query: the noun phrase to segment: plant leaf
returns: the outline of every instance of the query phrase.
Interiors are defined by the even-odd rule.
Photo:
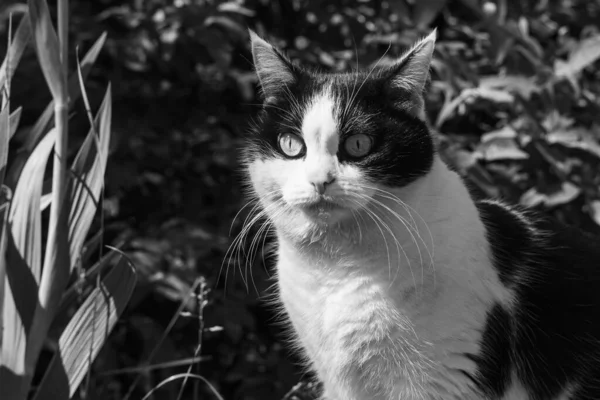
[[[0,112],[0,189],[3,184],[6,171],[7,164],[8,158],[8,148],[10,136],[9,106],[8,103]]]
[[[566,77],[575,75],[600,58],[600,34],[592,37],[582,40],[578,45],[571,53],[566,63],[559,60],[558,59],[555,65],[555,74],[559,77]]]
[[[44,174],[48,160],[56,139],[56,132],[53,128],[42,140],[28,159],[23,168],[15,189],[9,217],[9,222],[16,247],[31,270],[38,285],[41,273],[41,219],[40,204]]]
[[[48,126],[54,111],[54,102],[51,101],[36,122],[29,135],[25,144],[25,148],[32,149],[44,133]],[[92,67],[95,62],[106,39],[106,33],[103,33],[89,50],[81,61],[81,76],[86,79]],[[78,100],[81,94],[79,82],[79,77],[77,73],[73,73],[69,79],[68,88],[69,96],[71,104]]]
[[[26,381],[32,372],[26,360],[28,348],[28,334],[31,330],[38,299],[38,288],[41,272],[41,223],[40,200],[44,173],[48,159],[56,139],[56,132],[53,128],[44,138],[34,150],[27,160],[20,176],[12,199],[8,217],[6,264],[4,319],[3,343],[10,343],[10,346],[2,346],[2,368],[0,372],[0,380],[3,385],[3,391],[9,398],[22,399],[27,393]]]
[[[112,100],[110,84],[97,115],[95,124],[98,128],[98,136],[93,126],[88,134],[74,161],[72,169],[74,174],[82,179],[74,181],[72,185],[71,198],[71,210],[69,219],[71,244],[70,253],[73,266],[75,265],[96,211],[103,184],[110,140],[112,111]]]
[[[54,356],[36,392],[34,400],[66,399],[72,397],[85,375],[127,304],[135,286],[136,280],[135,270],[124,256],[119,261],[103,279],[99,287],[95,288],[74,315],[61,335],[58,345],[58,351]]]
[[[479,83],[479,87],[490,89],[501,90],[503,89],[513,93],[518,93],[526,99],[530,99],[531,94],[539,91],[540,87],[536,85],[534,79],[528,77],[516,75],[509,75],[507,76],[488,76],[480,78]]]
[[[600,225],[600,200],[594,200],[589,203],[590,210],[590,214],[592,218],[596,224]]]
[[[553,207],[559,205],[568,203],[577,197],[581,193],[581,189],[569,182],[563,182],[559,190],[553,193],[547,194],[540,192],[534,187],[525,192],[520,199],[520,203],[528,207],[533,207],[542,204],[547,207]]]
[[[26,47],[30,39],[31,33],[30,24],[30,20],[27,14],[24,14],[20,22],[16,32],[13,38],[9,49],[1,67],[0,68],[0,90],[2,90],[7,80],[11,80],[14,73],[20,61]],[[10,59],[10,66],[7,64]]]
[[[51,101],[45,109],[29,132],[24,144],[24,150],[19,154],[11,165],[7,185],[10,187],[14,187],[25,159],[33,149],[46,132],[50,124],[54,111],[54,101]],[[88,75],[106,39],[106,33],[103,33],[89,50],[81,61],[81,74],[85,80]],[[78,99],[81,94],[77,73],[74,73],[69,80],[69,98],[72,105]]]
[[[29,16],[33,34],[33,42],[43,74],[52,94],[54,101],[58,101],[62,104],[66,104],[67,99],[63,98],[65,93],[62,89],[66,85],[65,78],[62,72],[62,64],[60,58],[60,52],[58,38],[56,32],[53,27],[47,4],[45,0],[29,0],[28,3],[30,11]]]
[[[13,137],[18,127],[20,120],[22,112],[22,107],[18,107],[11,115],[10,113],[9,124],[9,139]]]

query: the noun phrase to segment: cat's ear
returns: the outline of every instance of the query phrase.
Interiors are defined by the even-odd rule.
[[[294,83],[297,79],[296,72],[296,67],[279,51],[266,41],[258,36],[255,32],[249,29],[249,33],[251,41],[251,47],[254,65],[264,96],[265,102],[272,101],[285,87]]]
[[[429,71],[433,55],[437,33],[435,28],[430,34],[416,43],[402,56],[391,66],[388,78],[388,88],[391,94],[404,93],[399,97],[403,98],[399,105],[404,108],[408,108],[419,117],[424,117],[424,106],[423,93],[429,77]]]

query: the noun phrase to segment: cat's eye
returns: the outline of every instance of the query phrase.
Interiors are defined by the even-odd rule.
[[[287,156],[291,158],[298,157],[302,152],[304,148],[304,144],[301,138],[297,135],[289,133],[286,133],[279,136],[279,146],[282,152]]]
[[[372,139],[368,136],[364,134],[356,134],[347,138],[344,144],[344,148],[349,155],[353,157],[363,157],[367,155],[371,151],[372,145]]]

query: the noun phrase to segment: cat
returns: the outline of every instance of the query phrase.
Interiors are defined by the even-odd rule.
[[[436,38],[435,30],[394,61],[367,71],[326,73],[293,64],[282,52],[250,30],[252,56],[264,100],[256,126],[245,143],[242,156],[250,191],[276,232],[276,296],[291,327],[293,342],[323,385],[322,399],[333,400],[497,400],[600,400],[600,240],[521,207],[476,196],[464,179],[442,161],[436,149],[437,141],[426,120],[424,99]]]

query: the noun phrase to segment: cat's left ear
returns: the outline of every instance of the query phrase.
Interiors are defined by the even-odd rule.
[[[263,93],[265,102],[270,102],[280,94],[288,86],[293,84],[297,78],[297,68],[278,50],[266,41],[258,36],[255,32],[249,29],[249,33],[251,41],[251,47],[254,65]]]
[[[423,94],[429,75],[429,71],[433,55],[437,33],[435,28],[430,34],[414,44],[410,50],[408,51],[389,68],[390,74],[388,77],[388,87],[391,91],[391,94],[400,92],[405,94],[401,97],[405,99],[399,105],[403,108],[408,108],[419,116],[424,116],[424,105]]]

